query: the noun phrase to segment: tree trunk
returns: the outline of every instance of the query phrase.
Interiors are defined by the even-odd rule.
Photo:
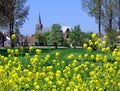
[[[57,43],[54,43],[55,49],[57,49]]]
[[[57,45],[55,45],[55,49],[57,49]]]
[[[10,44],[11,48],[14,48],[14,42],[12,40],[12,34],[14,33],[13,30],[13,23],[10,22],[9,28],[10,36]]]
[[[119,1],[119,10],[118,21],[118,26],[120,32],[120,0]]]
[[[98,16],[99,26],[98,24],[99,30],[99,37],[101,37],[101,0],[99,0],[99,12]]]
[[[118,28],[120,32],[120,16],[118,22]]]
[[[4,43],[5,37],[6,36],[2,35],[2,47],[4,47]]]
[[[76,49],[76,45],[74,45],[74,49]]]
[[[109,26],[110,30],[112,30],[112,26],[113,14],[112,8],[111,6],[110,13]]]

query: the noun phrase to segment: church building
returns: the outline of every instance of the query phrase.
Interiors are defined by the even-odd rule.
[[[38,22],[36,25],[36,33],[38,33],[42,34],[42,30],[43,26],[41,22],[41,18],[39,13]]]

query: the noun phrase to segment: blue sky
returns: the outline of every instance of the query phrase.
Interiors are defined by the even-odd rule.
[[[94,18],[90,17],[87,13],[88,12],[83,11],[82,7],[81,6],[81,0],[28,0],[26,5],[30,5],[29,15],[28,18],[20,30],[22,34],[27,35],[31,35],[35,33],[35,27],[37,23],[38,19],[38,16],[40,12],[41,18],[41,22],[42,20],[43,27],[51,27],[52,25],[53,24],[58,23],[62,26],[69,26],[74,27],[76,25],[80,25],[82,31],[92,31],[97,32],[98,28],[97,24],[95,22]]]

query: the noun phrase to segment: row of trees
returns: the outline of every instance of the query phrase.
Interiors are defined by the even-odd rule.
[[[90,36],[92,32],[88,33],[86,33],[82,31],[81,30],[79,25],[75,26],[72,30],[68,29],[64,32],[66,33],[63,33],[61,29],[61,25],[59,24],[53,24],[51,30],[52,31],[46,32],[42,33],[44,34],[37,33],[36,36],[37,40],[39,44],[48,45],[54,45],[56,49],[58,45],[60,45],[70,47],[71,44],[75,49],[77,45],[79,46],[83,45],[83,43],[87,41],[87,40]],[[63,35],[66,34],[66,36]]]
[[[105,32],[109,33],[107,32],[111,32],[111,36],[112,35],[112,31],[115,30],[119,29],[120,32],[120,0],[82,0],[82,5],[84,10],[88,12],[87,13],[91,16],[94,17],[97,23],[98,23],[99,31],[99,35],[101,38],[101,29],[102,27],[105,31]]]
[[[11,42],[11,46],[13,49],[14,45],[14,44],[12,40],[12,34],[14,34],[14,30],[15,30],[22,26],[25,21],[26,18],[28,14],[29,8],[29,6],[25,6],[25,4],[27,0],[0,0],[0,28],[5,28],[3,29],[9,30],[10,38]]]

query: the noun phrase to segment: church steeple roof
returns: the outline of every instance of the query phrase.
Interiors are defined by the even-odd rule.
[[[42,25],[41,20],[40,14],[39,12],[38,20],[38,24]]]
[[[42,30],[43,26],[41,22],[41,18],[39,13],[38,20],[38,21],[36,25],[36,33],[42,33]]]

